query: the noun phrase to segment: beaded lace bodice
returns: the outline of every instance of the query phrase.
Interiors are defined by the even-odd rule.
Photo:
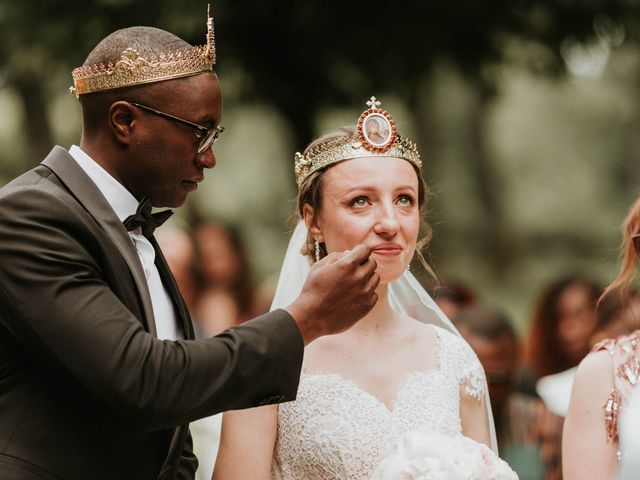
[[[279,405],[278,430],[270,478],[287,480],[298,479],[314,480],[349,479],[367,479],[401,434],[417,431],[439,432],[448,435],[461,434],[460,407],[460,391],[479,400],[485,392],[486,384],[482,367],[470,347],[460,337],[434,326],[439,340],[439,370],[427,372],[414,372],[407,375],[398,392],[391,410],[374,396],[361,388],[358,384],[335,373],[302,374],[296,401]]]
[[[614,386],[604,406],[604,417],[608,440],[618,442],[618,422],[624,405],[628,403],[634,389],[640,380],[640,330],[636,330],[632,334],[602,341],[594,346],[593,351],[607,350],[612,360],[613,378]],[[618,454],[619,459],[623,453],[620,448]]]

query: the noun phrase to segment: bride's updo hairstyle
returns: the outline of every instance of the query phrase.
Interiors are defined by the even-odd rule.
[[[325,174],[336,162],[315,171],[307,176],[299,186],[299,190],[297,198],[297,212],[300,219],[304,219],[303,212],[306,204],[312,207],[315,216],[322,210],[323,191]],[[416,254],[427,271],[433,276],[433,272],[421,253],[429,243],[432,237],[432,231],[431,227],[424,218],[424,208],[427,196],[429,192],[418,167],[413,163],[409,162],[417,175],[419,188],[418,195],[418,203],[420,214],[420,237],[416,246]],[[351,138],[357,136],[357,128],[351,124],[325,134],[321,136],[308,145],[302,155],[307,154],[323,144],[346,137]],[[311,262],[315,262],[314,249],[314,238],[309,234],[301,253],[309,257]],[[322,258],[327,255],[326,245],[320,242],[320,257]],[[341,161],[349,161],[348,157]]]

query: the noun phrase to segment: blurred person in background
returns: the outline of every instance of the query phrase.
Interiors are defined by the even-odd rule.
[[[602,291],[599,285],[586,278],[576,275],[571,275],[554,280],[545,288],[537,302],[529,336],[524,379],[521,387],[526,391],[534,391],[543,401],[545,410],[538,423],[539,433],[546,480],[561,479],[562,475],[561,447],[564,418],[568,407],[572,383],[577,365],[591,349],[591,340],[598,326],[596,303]]]
[[[544,409],[539,399],[516,391],[516,374],[519,367],[520,348],[518,339],[510,321],[500,311],[484,306],[473,306],[462,309],[453,319],[454,324],[478,356],[486,374],[500,454],[518,474],[521,480],[539,480],[544,478],[538,431],[538,424]]]
[[[259,296],[250,269],[249,260],[237,229],[217,223],[204,223],[196,228],[195,235],[196,243],[199,254],[199,269],[202,285],[194,315],[197,329],[202,336],[214,335],[228,328],[238,325],[260,313],[267,312],[270,300],[262,301]]]
[[[635,291],[624,294],[620,291],[615,291],[605,297],[598,305],[596,317],[596,326],[588,342],[590,351],[600,340],[611,338],[624,334],[630,333],[636,328],[638,316],[640,312],[640,300]],[[549,411],[560,417],[565,417],[568,409],[574,378],[578,367],[573,367],[561,372],[541,377],[536,384],[536,392],[541,397]]]
[[[165,226],[156,232],[155,236],[190,312],[194,312],[196,307],[201,285],[199,265],[199,261],[192,232],[187,229],[173,223]],[[220,438],[221,413],[190,422],[190,429],[193,440],[193,450],[199,461],[199,466],[195,475],[195,480],[210,480]],[[194,325],[198,325],[197,319],[193,317]]]
[[[640,329],[629,334],[603,340],[595,346],[592,352],[579,365],[572,390],[563,439],[563,471],[567,480],[580,480],[586,478],[629,480],[640,478],[640,386]],[[622,264],[618,276],[607,288],[602,296],[601,304],[604,309],[611,302],[622,305],[622,317],[614,315],[609,331],[613,332],[620,328],[625,329],[637,324],[637,292],[628,288],[634,276],[640,253],[640,199],[631,209],[623,225]]]
[[[472,306],[476,303],[476,294],[470,287],[460,282],[444,282],[434,290],[434,298],[436,302],[448,318],[454,318],[461,309]]]
[[[602,291],[598,285],[588,279],[577,276],[570,276],[553,281],[543,292],[537,301],[528,341],[526,363],[534,379],[561,372],[576,366],[590,350],[590,340],[596,329],[598,322],[596,311],[596,303]]]

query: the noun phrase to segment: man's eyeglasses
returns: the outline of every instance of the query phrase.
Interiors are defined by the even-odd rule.
[[[218,139],[220,135],[225,129],[223,126],[219,125],[214,128],[209,128],[155,109],[139,103],[129,102],[131,104],[143,110],[165,118],[192,128],[195,136],[200,142],[198,147],[197,154],[200,155],[210,148]]]

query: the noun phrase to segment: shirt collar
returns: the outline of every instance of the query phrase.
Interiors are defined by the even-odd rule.
[[[139,203],[131,193],[78,146],[72,145],[69,151],[70,154],[83,170],[96,185],[118,217],[122,221],[136,212]]]

